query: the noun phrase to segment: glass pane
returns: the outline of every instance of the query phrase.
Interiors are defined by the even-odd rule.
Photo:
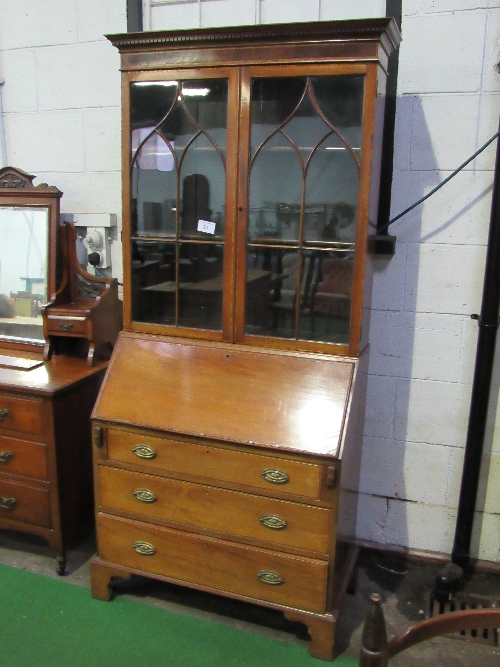
[[[222,269],[223,263],[223,246],[214,244],[182,243],[180,247],[179,272],[179,326],[216,330],[222,330],[222,305],[223,283]]]
[[[148,284],[133,292],[132,314],[136,321],[163,323],[176,326],[221,330],[222,326],[222,266],[224,234],[228,82],[224,79],[200,79],[157,82],[138,82],[131,85],[132,109],[132,231],[134,252],[146,257],[139,266],[133,257],[133,273],[148,273]],[[155,237],[156,243],[139,242],[138,237]],[[158,262],[160,267],[145,269],[145,262]],[[170,238],[171,244],[157,242],[163,237]],[[196,239],[204,242],[188,243],[187,239]]]
[[[211,79],[207,80],[149,82],[136,82],[131,85],[132,204],[132,234],[153,237],[176,237],[182,219],[182,229],[186,234],[198,233],[199,222],[215,223],[214,235],[222,238],[225,197],[225,171],[228,80]],[[178,220],[178,210],[183,218]]]
[[[0,336],[7,336],[11,338],[23,338],[44,341],[41,308],[48,300],[48,279],[47,275],[48,263],[48,209],[31,207],[2,207],[0,211]]]
[[[133,241],[131,262],[132,270],[132,320],[139,322],[144,322],[170,324],[175,324],[175,267],[176,255],[175,244],[143,241]]]
[[[359,187],[364,76],[318,76],[276,79],[253,79],[252,84],[250,173],[249,178],[249,204],[246,333],[348,344],[354,251]],[[251,291],[251,270],[268,270],[270,285],[259,293],[263,303],[259,306],[256,301],[256,291]]]

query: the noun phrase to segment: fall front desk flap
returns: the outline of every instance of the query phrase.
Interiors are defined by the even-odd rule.
[[[341,357],[288,353],[191,341],[174,341],[156,336],[140,336],[122,332],[110,363],[105,381],[93,413],[95,419],[218,440],[335,457],[339,455],[348,412],[356,365],[356,360]]]

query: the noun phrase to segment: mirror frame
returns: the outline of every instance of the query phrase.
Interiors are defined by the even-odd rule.
[[[32,181],[36,177],[19,169],[8,166],[0,169],[0,209],[4,206],[47,208],[48,212],[47,267],[47,290],[48,304],[53,298],[56,291],[57,284],[60,280],[57,275],[57,269],[60,265],[59,258],[59,236],[60,200],[63,193],[55,186],[50,186],[45,183],[34,186]],[[29,351],[42,351],[46,340],[23,339],[0,335],[0,348],[17,349]]]

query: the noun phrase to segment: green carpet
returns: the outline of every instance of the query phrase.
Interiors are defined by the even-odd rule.
[[[11,667],[229,667],[319,667],[331,664],[336,667],[357,667],[357,660],[340,656],[332,664],[311,658],[306,648],[265,637],[246,631],[172,612],[118,596],[112,602],[103,602],[91,599],[89,589],[0,564],[0,665]]]

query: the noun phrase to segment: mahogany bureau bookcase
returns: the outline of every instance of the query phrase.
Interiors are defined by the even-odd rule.
[[[57,551],[57,572],[63,575],[66,565],[66,550],[71,541],[93,517],[92,450],[90,416],[121,321],[116,280],[97,278],[85,272],[77,263],[73,229],[69,226],[61,227],[59,220],[59,201],[62,194],[57,188],[43,184],[35,187],[32,183],[34,176],[7,166],[0,171],[0,528],[31,533],[44,538]]]
[[[311,655],[332,660],[336,618],[354,566],[356,549],[352,546],[364,394],[371,268],[367,247],[376,211],[387,57],[400,40],[393,20],[280,25],[118,35],[108,37],[121,53],[123,103],[124,323],[93,413],[94,469],[99,553],[91,561],[92,595],[109,600],[111,578],[139,574],[282,610],[287,618],[308,625]]]

